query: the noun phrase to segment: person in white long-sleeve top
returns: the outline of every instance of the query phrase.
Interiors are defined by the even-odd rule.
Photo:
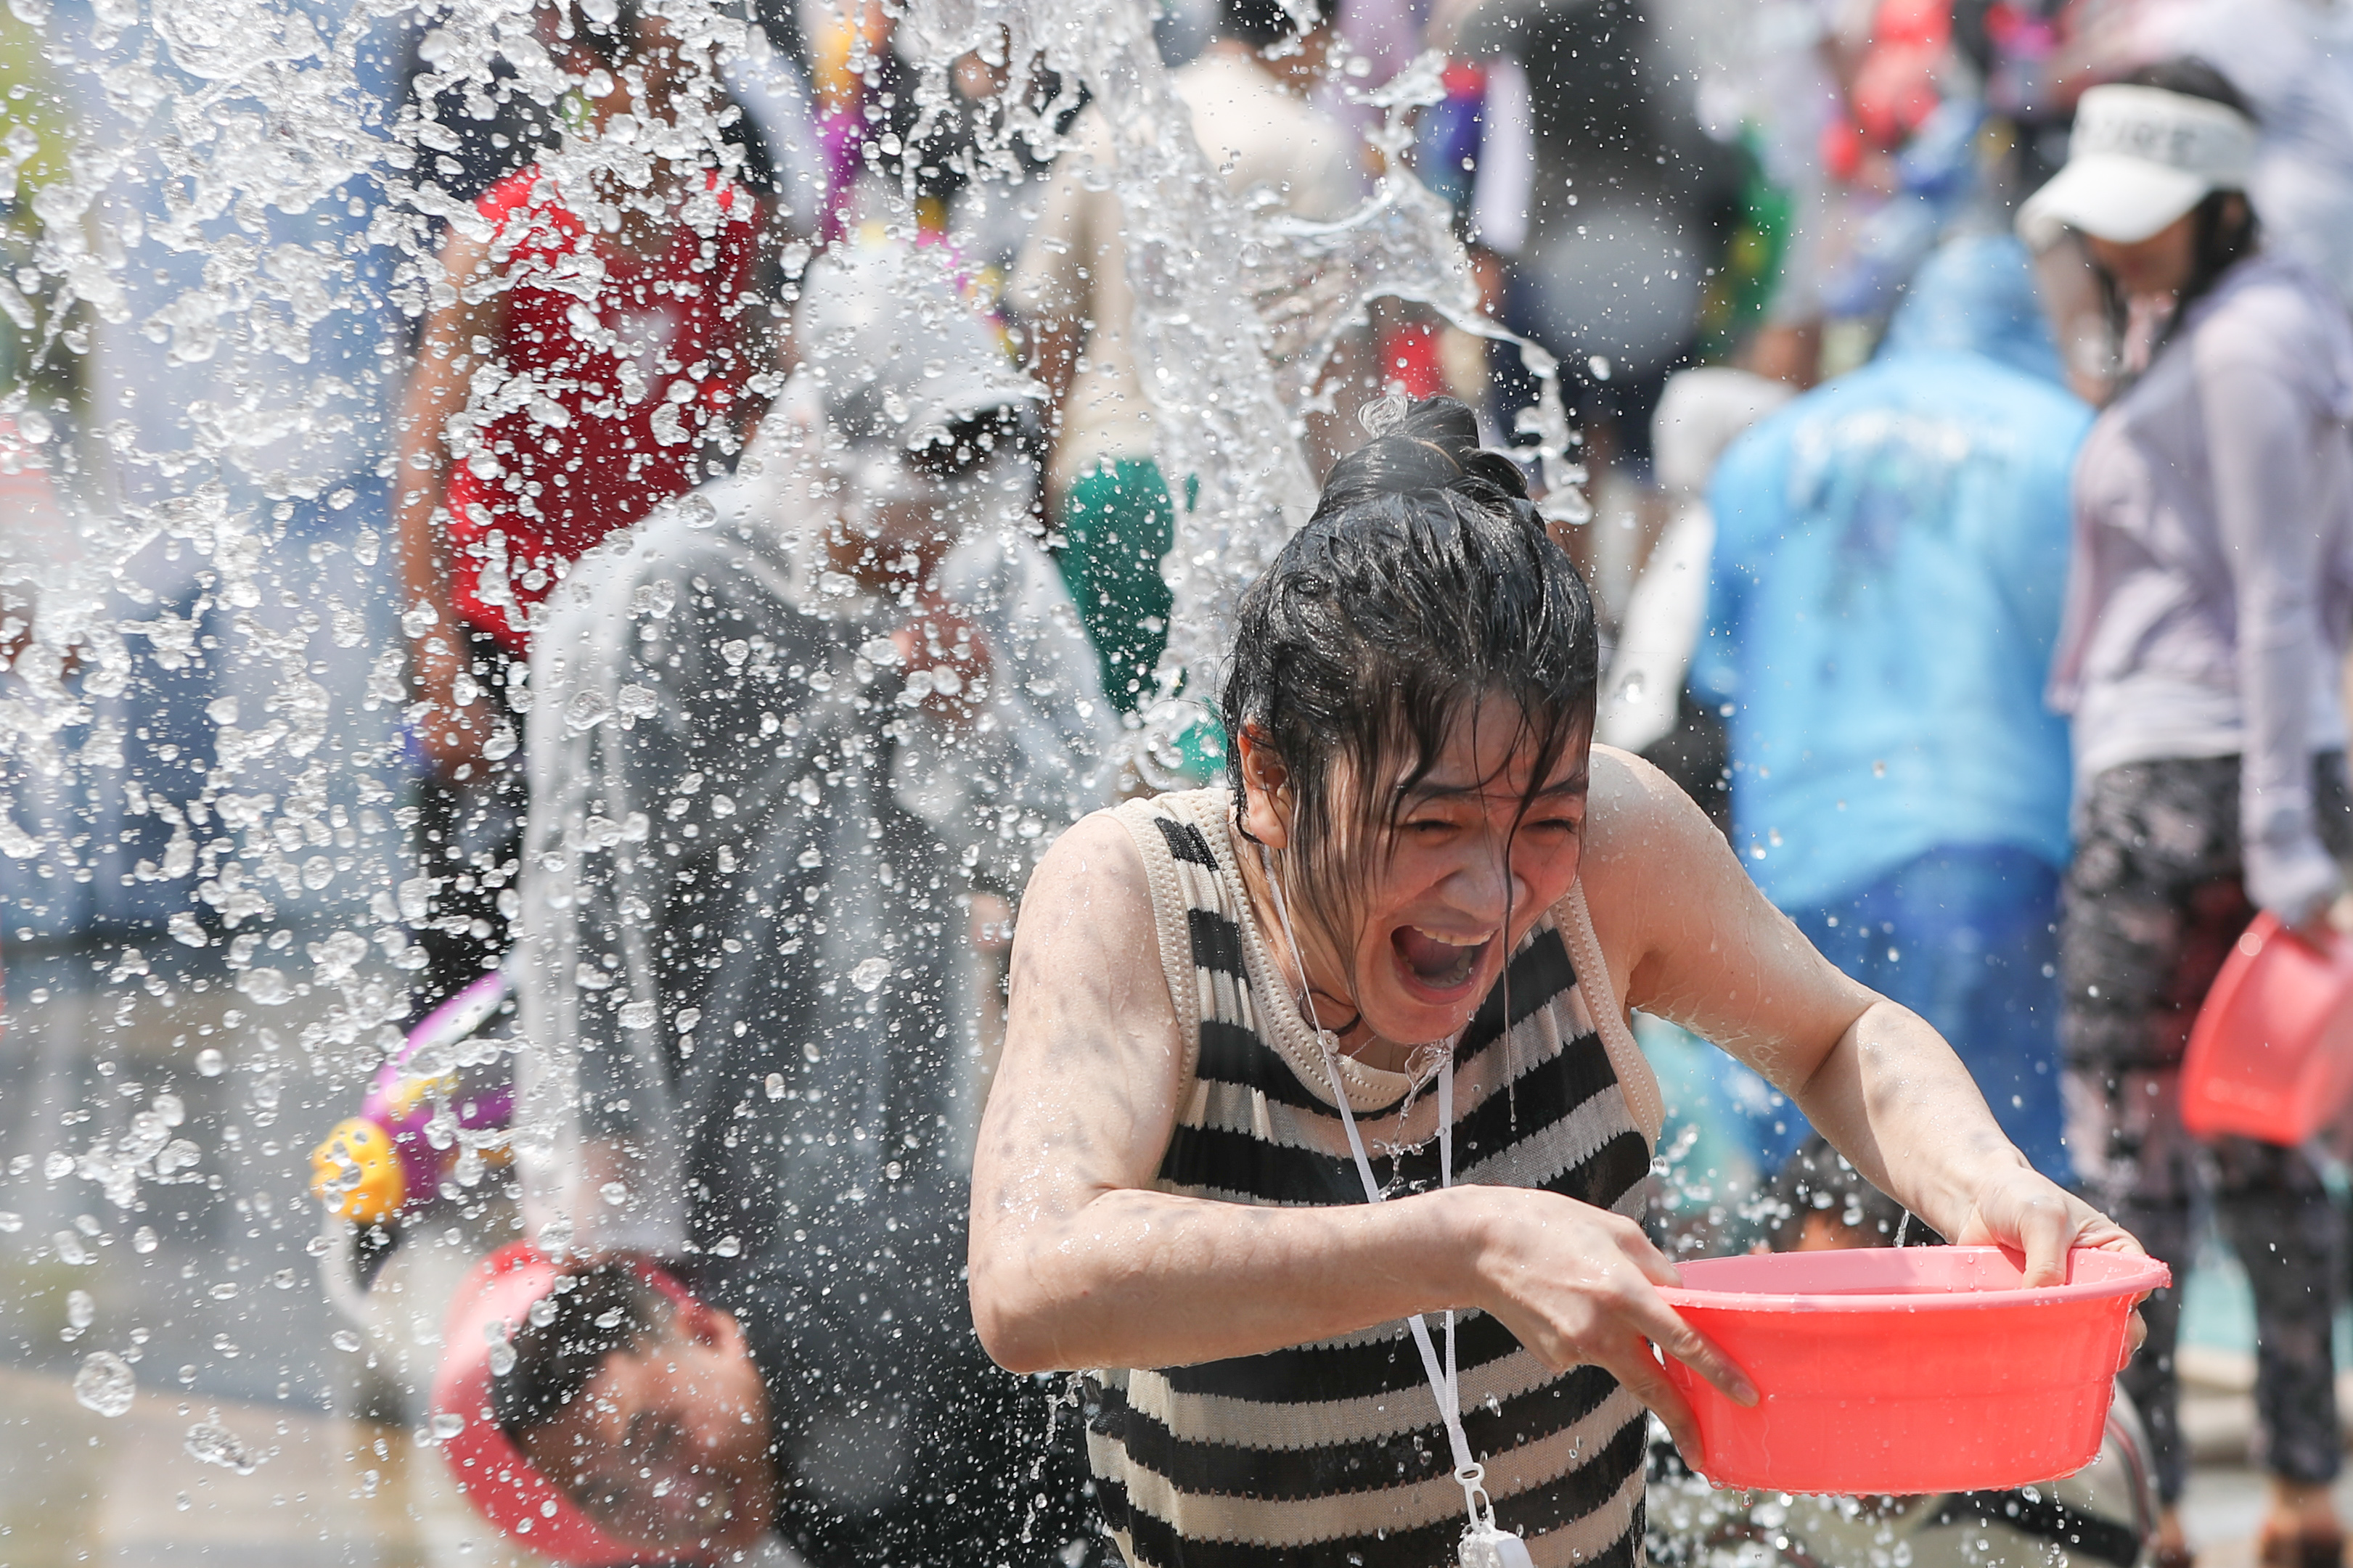
[[[2337,1222],[2316,1172],[2302,1151],[2224,1137],[2201,1152],[2181,1128],[2179,1068],[2192,1021],[2219,966],[2259,909],[2309,934],[2345,919],[2353,825],[2338,678],[2353,615],[2353,322],[2323,279],[2263,247],[2245,192],[2257,145],[2257,125],[2223,77],[2204,63],[2176,60],[2084,95],[2066,168],[2022,207],[2019,226],[2030,244],[2079,233],[2112,293],[2128,382],[2087,437],[2076,471],[2070,588],[2051,681],[2053,705],[2072,717],[2075,762],[2074,852],[2066,880],[2061,948],[2071,1152],[2086,1187],[2182,1277],[2192,1258],[2192,1195],[2211,1181],[2214,1210],[2254,1286],[2259,1346],[2257,1405],[2275,1492],[2261,1545],[2264,1563],[2338,1564],[2344,1542],[2327,1491],[2341,1465],[2328,1324],[2337,1285]],[[2149,1303],[2150,1344],[2122,1380],[2149,1420],[2167,1516],[2159,1563],[2189,1561],[2172,1510],[2185,1479],[2171,1360],[2179,1297],[2168,1290]]]

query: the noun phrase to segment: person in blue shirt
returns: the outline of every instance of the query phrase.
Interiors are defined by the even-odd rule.
[[[2057,1059],[2056,921],[2060,875],[2068,859],[2069,732],[2042,700],[2060,617],[2070,542],[2070,468],[2094,414],[2066,389],[2023,249],[2005,236],[1952,240],[1923,264],[1873,362],[1805,395],[1745,434],[1720,462],[1710,494],[1716,522],[1707,629],[1694,663],[1693,686],[1729,723],[1735,846],[1765,894],[1852,977],[1917,1012],[1956,1046],[2008,1133],[2046,1175],[2067,1181]],[[1809,1131],[1792,1108],[1763,1141],[1768,1161],[1786,1157]]]

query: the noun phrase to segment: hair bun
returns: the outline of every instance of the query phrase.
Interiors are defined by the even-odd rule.
[[[1475,414],[1459,399],[1438,395],[1408,405],[1394,399],[1368,409],[1365,423],[1374,438],[1336,462],[1325,486],[1319,511],[1346,507],[1376,496],[1451,492],[1481,505],[1507,511],[1529,500],[1525,476],[1506,455],[1482,447]]]

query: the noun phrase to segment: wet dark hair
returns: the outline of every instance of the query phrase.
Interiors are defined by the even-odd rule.
[[[1906,1227],[1903,1205],[1868,1182],[1821,1134],[1814,1133],[1789,1156],[1772,1182],[1761,1215],[1768,1244],[1775,1252],[1794,1251],[1801,1245],[1809,1215],[1820,1212],[1834,1224],[1856,1233],[1864,1246],[1892,1247],[1901,1233],[1908,1245],[1942,1245],[1942,1238],[1915,1217]]]
[[[597,1374],[611,1353],[638,1350],[667,1336],[674,1311],[672,1304],[629,1263],[607,1261],[562,1274],[544,1301],[553,1302],[553,1314],[543,1325],[525,1319],[510,1338],[516,1360],[508,1373],[491,1378],[491,1411],[503,1433],[520,1447],[526,1435],[555,1418]]]
[[[1283,0],[1219,0],[1217,35],[1262,49],[1306,31]],[[1337,10],[1337,0],[1308,0],[1307,8],[1314,17],[1314,27],[1329,25]]]
[[[2154,342],[2154,351],[2163,351],[2194,303],[2210,292],[2226,271],[2261,247],[2260,225],[2244,190],[2211,191],[2193,209],[2195,236],[2192,271]],[[2259,119],[2245,98],[2217,68],[2201,59],[2183,56],[2142,68],[2124,79],[2124,84],[2156,89],[2222,105],[2259,125]],[[2127,301],[2104,270],[2099,275],[2113,341],[2123,342]]]
[[[1333,919],[1350,908],[1351,868],[1368,847],[1387,841],[1409,792],[1428,775],[1454,722],[1489,694],[1508,699],[1518,710],[1514,753],[1535,753],[1531,790],[1541,788],[1571,746],[1591,731],[1598,681],[1597,630],[1588,589],[1531,504],[1521,471],[1504,454],[1480,449],[1475,417],[1462,403],[1441,396],[1413,405],[1400,424],[1335,465],[1314,515],[1241,597],[1220,708],[1229,736],[1251,735],[1288,773],[1293,877],[1309,909]],[[1359,784],[1348,821],[1339,819],[1335,787],[1344,774]],[[1237,804],[1244,798],[1241,748],[1230,744],[1227,761]]]

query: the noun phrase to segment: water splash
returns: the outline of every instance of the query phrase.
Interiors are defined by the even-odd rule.
[[[218,1409],[211,1411],[206,1420],[189,1426],[184,1440],[184,1452],[201,1463],[220,1467],[240,1476],[250,1475],[264,1462],[264,1458],[253,1452],[220,1421]]]
[[[924,121],[946,110],[953,63],[972,53],[1024,82],[1032,61],[1060,77],[1065,95],[1084,85],[1109,136],[1145,391],[1153,403],[1159,470],[1192,497],[1177,512],[1175,546],[1162,566],[1175,597],[1167,639],[1140,747],[1146,777],[1170,776],[1180,756],[1176,739],[1215,698],[1214,684],[1240,594],[1312,511],[1316,491],[1303,452],[1307,414],[1330,403],[1314,390],[1345,334],[1383,297],[1421,303],[1476,336],[1514,344],[1540,384],[1540,401],[1519,418],[1545,489],[1544,514],[1562,524],[1588,517],[1553,356],[1486,320],[1446,207],[1404,164],[1411,112],[1443,97],[1438,55],[1427,55],[1388,84],[1358,97],[1384,110],[1375,140],[1384,168],[1370,201],[1336,223],[1304,223],[1236,199],[1204,155],[1152,35],[1149,8],[1132,0],[911,0],[901,30],[920,69]],[[1060,97],[1035,102],[1018,89],[992,123],[997,161],[1008,168],[1013,137],[1055,151]]]
[[[119,1354],[105,1351],[92,1351],[83,1360],[73,1379],[72,1388],[77,1403],[102,1416],[118,1418],[132,1408],[136,1394],[136,1380],[132,1367]]]

